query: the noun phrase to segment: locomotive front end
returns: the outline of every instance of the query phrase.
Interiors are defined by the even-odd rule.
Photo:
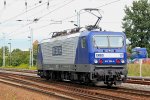
[[[97,80],[95,81],[98,82],[104,82],[104,84],[106,84],[110,86],[114,84],[115,85],[120,84],[126,80],[127,74],[127,61],[126,44],[126,38],[124,34],[125,33],[113,32],[103,32],[101,33],[97,33],[93,34],[92,39],[92,43],[91,45],[92,47],[90,55],[90,60],[93,66],[94,66],[94,70],[93,79]]]

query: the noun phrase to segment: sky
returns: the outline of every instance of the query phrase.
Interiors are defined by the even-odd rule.
[[[102,16],[102,19],[99,25],[103,30],[112,31],[122,32],[123,31],[122,26],[122,20],[125,15],[124,11],[125,5],[130,6],[132,5],[133,0],[0,0],[0,46],[1,48],[4,44],[9,47],[9,42],[11,42],[11,45],[12,49],[18,48],[22,50],[29,50],[30,46],[30,36],[32,32],[33,34],[33,41],[38,40],[38,41],[42,41],[44,39],[49,38],[52,36],[50,34],[55,31],[61,31],[66,29],[70,29],[75,27],[74,24],[77,24],[77,12],[81,12],[80,19],[80,24],[83,28],[85,25],[89,25],[95,23],[96,19],[97,18],[88,13],[84,13],[85,11],[81,9],[88,8],[96,8],[100,9],[100,12]],[[33,21],[37,19],[39,20],[37,21]],[[5,36],[5,40],[4,42],[4,38]]]

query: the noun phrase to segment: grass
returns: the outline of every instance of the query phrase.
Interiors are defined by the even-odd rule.
[[[37,67],[35,66],[30,67],[30,66],[26,64],[22,64],[19,66],[10,66],[0,67],[3,68],[9,68],[20,69],[24,69],[33,70],[37,70]]]
[[[128,76],[140,76],[140,65],[138,64],[128,64]],[[142,76],[146,77],[150,77],[150,64],[142,64]]]

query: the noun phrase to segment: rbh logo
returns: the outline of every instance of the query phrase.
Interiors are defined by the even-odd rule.
[[[104,54],[95,54],[95,58],[99,58],[104,57]]]
[[[98,54],[99,57],[104,57],[104,54]]]

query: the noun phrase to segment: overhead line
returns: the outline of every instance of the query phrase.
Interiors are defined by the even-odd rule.
[[[116,0],[111,2],[110,2],[97,7],[95,8],[98,8],[106,6],[120,1],[122,0]],[[70,19],[77,16],[76,13],[75,15],[67,17],[67,18],[62,19],[62,21]],[[82,14],[87,12],[81,12],[83,13],[79,13]]]
[[[64,0],[64,1],[57,3],[53,5],[50,6],[49,5],[47,9],[50,9],[48,8],[53,7],[61,4],[67,0]],[[27,17],[30,17],[37,14],[42,11],[46,9],[45,8],[43,9],[42,9],[39,11],[30,16]]]
[[[13,34],[8,34],[7,36],[10,37],[14,34],[13,33],[27,26],[33,23],[34,22],[29,22],[31,23],[28,23],[22,26],[18,29],[17,29],[10,33],[12,33]],[[11,36],[9,36],[9,35],[10,35]]]
[[[13,33],[21,29],[22,28],[23,28],[33,23],[34,21],[35,23],[34,19],[32,22],[25,24],[27,25],[21,26],[21,27],[16,29],[12,32],[10,33]],[[57,5],[61,3],[61,2],[54,5],[48,7],[51,7],[56,6]],[[67,0],[65,0],[62,2],[66,1]],[[24,13],[26,13],[25,11]],[[26,21],[28,21],[27,19]],[[26,32],[28,32],[27,30]],[[51,1],[52,1],[53,0],[51,0]],[[49,2],[49,1],[48,0],[48,2]],[[45,1],[45,3],[46,3],[46,2]],[[38,19],[37,18],[37,20],[38,20]],[[30,19],[30,21],[31,21],[31,20]]]
[[[6,1],[6,5],[4,5],[4,8],[1,9],[0,12],[4,10],[2,9],[5,9],[5,6],[9,6],[10,6],[16,2],[13,1],[10,3],[8,5]]]
[[[122,0],[114,0],[116,1],[109,2],[100,6],[99,6],[95,8],[100,8],[114,3],[121,1]],[[59,7],[46,14],[45,15],[45,16],[41,16],[40,19],[51,13],[55,11],[54,10],[57,10],[59,8],[59,9],[63,7],[61,6]],[[70,16],[61,20],[62,22],[66,20],[70,19],[78,15],[73,15],[71,16]],[[41,26],[41,28],[44,28],[44,26],[46,27],[51,24],[46,24],[48,25]],[[73,1],[75,0],[73,0],[71,1],[66,4],[63,5],[66,5],[72,2]],[[28,25],[33,23],[34,22],[28,24],[24,26],[23,27],[29,26]],[[86,12],[82,12],[81,14],[85,13]],[[24,33],[28,32],[29,31],[25,31]],[[38,29],[39,29],[39,28],[38,27]],[[12,35],[11,34],[11,36],[12,36]]]
[[[40,30],[40,29],[44,28],[50,25],[52,25],[53,23],[50,23],[46,25],[44,25],[40,27],[33,28],[34,30]],[[31,30],[23,31],[23,32],[20,32],[22,34],[26,33],[26,32],[29,32]],[[12,34],[10,37],[11,37],[16,34]],[[16,33],[17,34],[17,33]]]
[[[64,7],[70,3],[74,1],[75,0],[71,0],[71,1],[64,4],[60,6],[46,14],[38,18],[38,20],[46,16],[55,11]],[[36,21],[33,21],[25,25],[20,28],[15,30],[15,31],[19,31],[18,30],[27,26],[34,23]],[[67,1],[68,0],[66,0],[66,1]],[[12,36],[12,35],[11,34],[11,36]]]
[[[71,0],[71,1],[61,6],[60,6],[53,10],[44,15],[38,18],[40,19],[44,17],[57,10],[64,7],[65,6],[69,4],[75,0]],[[66,1],[67,1],[68,0],[66,0]]]
[[[120,1],[122,0],[116,0],[111,2],[110,2],[100,6],[99,6],[95,8],[98,8],[109,5]]]
[[[111,4],[116,2],[118,2],[122,0],[116,0],[102,5],[95,8],[100,8],[100,7],[103,7]],[[61,20],[62,22],[64,21],[70,19],[76,16],[78,16],[76,14],[68,17]],[[40,27],[40,28],[44,28],[44,26],[47,27],[48,25],[51,25],[51,24],[47,24]],[[86,13],[86,12],[82,12],[81,14]],[[39,28],[38,29],[39,29]]]
[[[49,2],[50,1],[43,3],[40,5],[34,7],[19,14],[10,18],[6,20],[1,23],[0,24],[2,24],[8,22],[8,21],[18,17],[19,16],[20,16],[32,10],[34,10],[34,9],[39,7]],[[15,32],[21,28],[25,27],[26,26],[31,24],[31,22],[29,23],[25,24],[27,25],[22,26],[18,29],[17,29],[14,31],[12,32]]]
[[[46,2],[42,4],[32,8],[26,11],[24,11],[24,12],[10,18],[2,22],[1,24],[5,23],[15,18],[17,18],[17,17],[22,15],[34,9],[43,5],[47,3],[48,2]]]

